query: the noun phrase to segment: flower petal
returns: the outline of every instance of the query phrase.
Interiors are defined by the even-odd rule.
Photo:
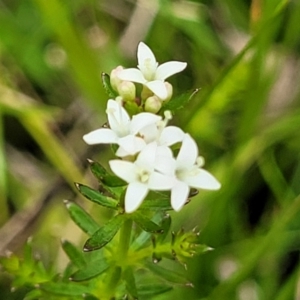
[[[161,116],[159,116],[155,114],[147,112],[143,112],[133,116],[130,126],[130,130],[132,134],[135,134],[139,132],[143,128],[152,124],[156,124],[157,122],[161,120]]]
[[[184,133],[179,127],[173,126],[170,126],[166,127],[162,130],[161,135],[159,141],[159,145],[164,145],[169,146],[182,141],[184,137],[185,134]]]
[[[158,80],[153,80],[155,81],[150,81],[145,84],[156,96],[162,100],[166,99],[168,96],[168,92],[166,87],[164,81]]]
[[[101,128],[96,130],[95,130],[83,136],[83,140],[88,144],[90,145],[99,144],[104,144],[117,143],[118,138],[115,132],[110,129],[105,128]]]
[[[152,51],[147,45],[142,42],[140,42],[138,46],[137,54],[138,60],[138,68],[140,69],[144,76],[146,80],[150,81],[154,78],[155,74],[158,64],[154,55]]]
[[[193,176],[186,176],[184,180],[185,183],[192,187],[197,188],[205,189],[210,190],[218,190],[221,186],[221,185],[213,175],[212,175],[207,171],[199,168],[197,174]]]
[[[167,78],[175,74],[180,72],[186,68],[187,64],[188,63],[175,61],[171,61],[169,62],[164,63],[160,65],[159,65],[156,71],[155,77],[154,79],[163,81]]]
[[[198,148],[196,143],[191,137],[189,134],[185,134],[184,138],[183,139],[182,144],[180,149],[176,160],[177,162],[177,167],[179,168],[183,168],[185,169],[194,165],[198,156]]]
[[[147,170],[151,172],[154,168],[155,159],[156,155],[157,144],[154,142],[147,145],[146,146],[139,154],[135,162],[137,166]]]
[[[157,138],[159,134],[159,132],[156,124],[151,124],[139,130],[139,134],[142,136],[146,143],[150,143],[151,142],[156,141]]]
[[[130,122],[130,118],[126,110],[124,109],[120,103],[114,100],[110,99],[107,104],[107,110],[106,110],[110,127],[117,135],[121,137],[127,134],[128,134]]]
[[[128,135],[118,140],[118,145],[123,148],[123,150],[129,154],[129,155],[133,155],[141,151],[146,145],[145,141],[142,138],[134,136],[135,135]]]
[[[173,154],[170,148],[166,146],[159,146],[158,148],[157,146],[155,165],[154,169],[158,171],[161,173],[166,175],[173,176],[175,171],[176,163],[175,159],[173,158]]]
[[[119,72],[118,76],[121,80],[134,82],[143,84],[147,82],[147,80],[145,79],[143,74],[139,69],[135,68],[128,68],[130,69],[125,69]]]
[[[173,208],[175,211],[179,211],[184,205],[186,202],[188,198],[189,192],[190,189],[188,185],[183,182],[177,180],[171,192],[171,204]]]
[[[110,160],[109,163],[111,170],[119,177],[125,181],[129,183],[136,181],[137,177],[135,164],[127,161],[119,160]]]
[[[146,196],[148,192],[148,189],[146,185],[139,182],[133,182],[128,185],[126,192],[125,199],[125,210],[128,214],[136,210],[140,205]]]
[[[161,174],[157,172],[153,172],[150,177],[148,183],[148,185],[149,189],[154,190],[171,190],[174,185],[174,181],[175,181],[174,177]]]

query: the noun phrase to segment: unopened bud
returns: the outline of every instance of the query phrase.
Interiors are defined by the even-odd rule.
[[[154,95],[152,91],[146,86],[144,85],[142,89],[141,95],[141,99],[143,100],[147,99],[152,96]]]
[[[123,70],[123,67],[122,66],[118,66],[118,67],[112,70],[110,76],[110,81],[111,85],[115,91],[118,91],[118,88],[119,84],[123,81],[118,77],[119,73]]]
[[[162,101],[166,102],[168,101],[172,98],[173,92],[173,86],[168,82],[164,82],[167,92],[167,98]]]
[[[118,89],[117,89],[119,94],[123,99],[125,101],[131,101],[135,100],[136,92],[136,88],[133,82],[127,81],[123,81],[118,85]]]
[[[157,96],[152,96],[147,99],[145,103],[145,111],[150,112],[155,114],[156,113],[160,110],[161,106],[162,106],[161,101]]]

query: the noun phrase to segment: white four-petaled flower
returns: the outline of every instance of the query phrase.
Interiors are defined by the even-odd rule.
[[[118,101],[110,99],[107,104],[107,111],[108,121],[110,128],[101,128],[93,131],[83,136],[84,141],[88,144],[117,144],[120,146],[116,153],[117,156],[123,157],[129,155],[133,155],[141,151],[146,146],[146,142],[138,134],[140,130],[152,124],[155,124],[162,119],[161,117],[151,113],[146,113],[146,112],[136,115],[131,119],[127,112]]]
[[[185,62],[173,61],[167,62],[159,65],[152,51],[147,45],[142,42],[140,42],[138,46],[137,54],[138,62],[138,68],[131,68],[122,70],[118,74],[119,78],[122,80],[130,81],[143,84],[153,92],[157,96],[162,100],[165,100],[168,96],[168,92],[167,88],[165,84],[165,79],[185,69],[187,65]]]
[[[160,173],[155,170],[156,156],[157,144],[154,142],[147,145],[139,154],[134,162],[132,162],[121,160],[111,160],[109,163],[111,168],[114,173],[128,183],[125,198],[125,211],[128,213],[135,211],[140,205],[146,196],[149,190],[169,190],[172,188],[174,180],[171,176],[165,175]]]

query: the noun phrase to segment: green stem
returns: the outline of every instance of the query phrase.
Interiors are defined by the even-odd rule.
[[[119,244],[118,251],[118,261],[121,266],[124,262],[126,260],[130,242],[131,237],[132,223],[132,219],[127,219],[123,224],[123,225],[120,230]]]
[[[130,243],[132,226],[132,219],[127,219],[123,224],[120,230],[119,240],[119,244],[116,249],[116,265],[112,267],[108,275],[108,280],[106,284],[104,294],[101,299],[111,299],[114,297],[115,291],[118,285],[121,278],[122,273],[125,268],[127,260],[128,251]]]

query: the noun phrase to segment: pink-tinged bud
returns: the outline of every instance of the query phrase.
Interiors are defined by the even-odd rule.
[[[172,97],[173,93],[173,86],[168,82],[164,82],[165,85],[167,90],[167,95],[168,95],[166,99],[162,100],[165,102],[169,101]]]
[[[123,81],[118,77],[119,73],[123,70],[123,67],[122,66],[118,66],[118,67],[112,70],[110,76],[110,81],[111,85],[115,91],[118,91],[118,88],[119,84]]]
[[[160,109],[162,105],[161,100],[156,96],[152,96],[148,98],[145,103],[145,110],[146,112],[150,112],[156,114]]]
[[[123,99],[125,102],[128,101],[134,101],[136,96],[136,88],[133,82],[127,81],[123,81],[118,85],[118,89],[117,89],[119,94]]]

